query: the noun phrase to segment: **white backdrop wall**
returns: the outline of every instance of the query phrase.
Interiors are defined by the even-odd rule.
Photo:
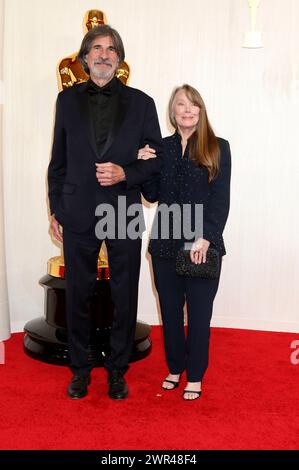
[[[3,20],[4,12],[4,1],[0,0],[0,341],[7,339],[10,334],[10,324],[7,289],[6,270],[5,254],[4,231],[4,224],[3,209],[4,205],[3,200],[3,186],[2,163],[2,121],[4,92],[3,91],[3,34],[4,29],[3,28],[4,24]]]
[[[230,140],[233,163],[231,209],[225,235],[227,249],[219,291],[215,304],[213,325],[220,326],[299,332],[298,297],[299,262],[297,204],[299,197],[298,171],[299,147],[297,133],[299,94],[299,4],[298,0],[262,0],[258,13],[257,26],[263,31],[264,49],[251,50],[242,48],[243,32],[249,29],[249,12],[246,0],[111,0],[94,1],[84,0],[6,0],[5,5],[5,28],[4,69],[5,95],[3,141],[5,244],[10,312],[14,330],[22,329],[24,322],[43,313],[43,292],[37,281],[45,274],[47,258],[61,253],[59,247],[54,245],[48,234],[48,217],[46,197],[46,171],[50,156],[55,100],[57,92],[56,67],[59,60],[78,49],[83,35],[83,15],[89,9],[97,8],[105,12],[109,23],[119,31],[125,43],[127,61],[131,67],[130,85],[142,89],[155,98],[163,135],[169,135],[165,111],[173,86],[187,82],[198,88],[205,99],[210,119],[217,134]],[[140,283],[139,318],[152,324],[160,322],[144,240],[143,260]],[[147,210],[147,221],[150,226],[155,206]]]

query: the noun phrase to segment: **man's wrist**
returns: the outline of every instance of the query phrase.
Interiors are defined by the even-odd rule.
[[[126,175],[124,170],[122,167],[122,171],[123,175],[122,173],[122,177],[121,181],[126,181]]]

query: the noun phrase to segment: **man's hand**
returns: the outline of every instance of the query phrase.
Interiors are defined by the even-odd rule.
[[[50,228],[51,232],[55,239],[62,243],[63,241],[61,228],[57,220],[56,220],[54,215],[52,215],[50,224]]]
[[[201,238],[200,238],[195,242],[194,242],[190,251],[190,258],[193,263],[198,264],[205,263],[206,261],[206,256],[210,243],[209,241]]]
[[[110,186],[118,183],[125,180],[126,179],[124,171],[122,167],[118,165],[109,162],[107,163],[102,163],[100,164],[96,163],[96,177],[101,186]]]

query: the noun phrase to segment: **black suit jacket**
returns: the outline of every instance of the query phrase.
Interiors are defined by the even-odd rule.
[[[101,203],[107,203],[116,206],[118,196],[126,196],[128,204],[141,202],[140,185],[160,171],[163,146],[154,100],[142,92],[124,85],[118,80],[117,106],[118,112],[114,123],[111,128],[105,145],[100,155],[97,151],[86,83],[77,85],[63,91],[57,96],[56,115],[52,155],[48,170],[48,177],[49,197],[51,214],[55,213],[57,220],[69,230],[80,233],[89,229],[94,221],[96,206]],[[123,167],[126,177],[126,181],[107,187],[102,187],[96,179],[96,162],[112,162]],[[137,159],[137,150],[147,144],[156,149],[157,158],[144,161]]]
[[[189,204],[193,210],[196,204],[203,204],[203,238],[209,241],[223,256],[226,252],[222,235],[228,217],[230,201],[231,156],[229,142],[218,137],[220,152],[220,166],[218,175],[210,184],[208,180],[208,172],[206,168],[200,167],[188,158],[181,158],[182,151],[180,134],[176,133],[174,135],[164,138],[164,153],[163,166],[160,175],[143,184],[143,196],[150,202],[159,201],[159,206],[163,204],[170,206],[175,203],[180,205]],[[171,237],[165,240],[159,234],[158,238],[150,240],[149,250],[152,255],[167,258],[175,257],[177,252],[187,240],[182,239],[176,240]],[[192,209],[191,222],[194,214]]]

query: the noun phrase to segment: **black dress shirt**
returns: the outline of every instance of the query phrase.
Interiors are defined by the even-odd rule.
[[[89,95],[91,113],[93,124],[96,143],[98,154],[100,155],[104,147],[111,127],[117,113],[117,78],[114,78],[103,87],[99,87],[89,78],[87,91]]]

